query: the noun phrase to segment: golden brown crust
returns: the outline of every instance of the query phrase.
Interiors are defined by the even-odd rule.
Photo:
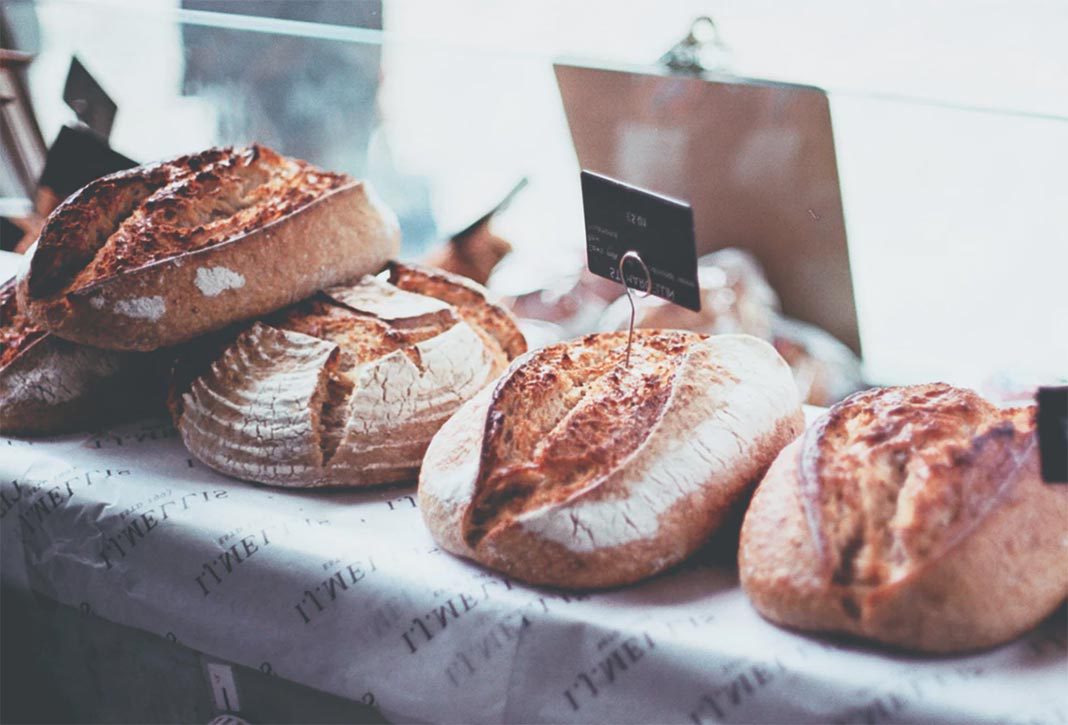
[[[917,561],[935,556],[967,530],[995,501],[995,492],[1007,476],[996,467],[987,469],[984,478],[963,476],[996,445],[996,438],[1011,438],[1016,430],[1010,419],[1003,419],[996,408],[971,391],[936,384],[898,388],[884,388],[861,392],[836,405],[806,435],[801,454],[801,486],[807,515],[826,570],[837,584],[881,584]]]
[[[103,177],[75,193],[52,213],[33,251],[29,269],[20,284],[19,295],[29,316],[52,332],[68,339],[107,348],[147,350],[184,341],[234,322],[270,312],[327,286],[379,269],[400,245],[396,219],[363,184],[344,175],[328,173],[260,146],[216,149]]]
[[[937,384],[865,391],[836,406],[797,443],[782,453],[757,492],[743,527],[740,567],[743,586],[761,613],[775,621],[800,628],[844,631],[904,647],[933,651],[952,651],[990,646],[1015,636],[1038,621],[1068,595],[1068,574],[1048,565],[1068,554],[1068,491],[1040,482],[1031,409],[1000,410],[970,391]]]
[[[512,360],[526,351],[526,342],[512,314],[502,305],[489,299],[487,291],[480,285],[467,278],[430,267],[392,262],[389,266],[390,283],[403,290],[414,291],[435,297],[455,306],[463,317],[491,335]]]
[[[0,286],[0,369],[5,367],[48,333],[44,328],[30,320],[28,316],[21,312],[17,303],[15,285],[13,279]]]
[[[489,224],[484,224],[465,236],[452,238],[430,251],[422,261],[424,265],[468,278],[480,284],[486,284],[493,270],[502,259],[513,250],[509,242],[489,231]]]
[[[96,349],[71,343],[51,335],[22,314],[17,303],[14,284],[12,280],[0,286],[0,433],[21,435],[43,435],[76,430],[151,411],[162,404],[162,387],[156,379],[156,361],[143,356]]]
[[[494,389],[491,412],[486,419],[475,493],[464,522],[463,538],[472,547],[503,519],[510,521],[528,511],[562,502],[614,468],[636,450],[662,415],[675,381],[681,357],[692,344],[708,338],[693,332],[636,330],[630,368],[621,365],[626,333],[590,335],[573,344],[554,345],[537,351]]]
[[[475,327],[474,318],[489,318],[489,312],[467,315],[441,298],[454,298],[460,293],[442,278],[418,291],[404,291],[370,275],[354,285],[333,288],[272,315],[236,336],[190,348],[175,366],[170,397],[172,412],[189,449],[206,463],[228,474],[265,483],[296,486],[366,485],[403,480],[414,475],[430,437],[457,406],[504,369],[511,357],[491,334]],[[474,287],[464,287],[465,303],[471,310],[490,306]]]
[[[41,297],[44,285],[61,285],[72,271],[75,276],[55,291],[69,292],[101,282],[116,275],[170,257],[228,241],[269,224],[304,207],[329,192],[354,181],[346,175],[324,172],[298,160],[286,158],[256,143],[248,148],[216,148],[145,167],[123,171],[90,184],[65,201],[48,219],[38,243],[41,271],[30,291]],[[91,255],[91,259],[81,270],[69,270],[70,262]],[[86,226],[95,228],[96,234],[85,235]],[[61,259],[50,255],[57,252],[65,254]],[[105,222],[113,226],[109,234]]]
[[[803,419],[789,368],[768,344],[748,336],[704,336],[689,332],[636,330],[630,368],[624,365],[626,333],[601,334],[545,348],[517,360],[497,384],[463,406],[434,437],[420,472],[420,509],[434,537],[446,549],[532,583],[581,588],[617,586],[655,574],[687,557],[720,525],[729,510],[742,499],[780,449],[801,431]]]

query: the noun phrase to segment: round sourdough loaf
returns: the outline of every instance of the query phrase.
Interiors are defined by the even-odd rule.
[[[780,455],[757,490],[744,521],[739,554],[741,584],[759,612],[772,621],[800,629],[844,632],[912,650],[951,652],[989,647],[1017,636],[1051,613],[1068,594],[1068,486],[1045,485],[1040,478],[1033,408],[998,409],[971,391],[936,384],[878,389],[858,393],[835,406]]]
[[[379,270],[399,249],[399,228],[395,217],[364,183],[280,155],[255,144],[247,148],[218,148],[120,172],[92,182],[62,203],[50,215],[31,253],[32,259],[19,284],[20,303],[31,319],[62,338],[103,348],[127,350],[150,350],[179,343],[238,321],[265,314],[298,301],[319,290]]]
[[[174,420],[189,451],[212,468],[239,478],[280,486],[359,486],[414,479],[430,438],[454,411],[505,368],[509,360],[525,351],[525,341],[506,310],[486,301],[485,290],[474,283],[432,270],[392,263],[389,282],[369,275],[353,285],[332,288],[246,328],[230,344],[201,342],[177,360],[172,378],[171,406]]]
[[[40,435],[70,431],[110,422],[123,417],[150,411],[152,402],[162,409],[162,390],[152,394],[156,365],[149,355],[102,350],[59,339],[28,319],[17,307],[14,279],[0,286],[0,433]]]
[[[686,558],[716,530],[732,506],[745,497],[779,451],[803,429],[803,416],[790,369],[769,344],[745,335],[705,336],[689,332],[635,330],[630,367],[623,365],[627,333],[599,334],[545,348],[518,359],[500,379],[466,404],[442,427],[429,446],[420,474],[418,503],[429,529],[443,548],[528,582],[575,588],[610,587],[646,578]]]

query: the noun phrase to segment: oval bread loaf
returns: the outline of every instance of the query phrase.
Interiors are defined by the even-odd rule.
[[[19,286],[20,304],[33,320],[60,337],[105,349],[148,350],[179,343],[238,321],[269,313],[319,290],[379,270],[399,249],[399,228],[395,217],[364,183],[280,155],[255,144],[247,148],[219,148],[113,174],[92,182],[57,207],[47,220]]]
[[[779,451],[803,429],[803,415],[789,368],[768,343],[743,335],[708,337],[689,332],[635,330],[630,368],[623,364],[627,333],[598,334],[539,350],[517,360],[499,380],[465,405],[434,436],[420,471],[419,505],[431,533],[445,549],[528,582],[566,587],[607,587],[640,580],[683,560],[714,532],[734,504],[745,497]]]
[[[437,271],[392,264],[389,283],[370,275],[353,285],[332,288],[249,327],[230,344],[178,360],[172,382],[172,415],[188,449],[208,466],[238,478],[281,486],[361,486],[414,479],[429,440],[443,422],[462,404],[505,368],[509,360],[525,351],[525,342],[508,312],[486,300],[482,287]]]
[[[843,632],[914,650],[949,652],[989,647],[1016,637],[1053,611],[1068,595],[1068,487],[1043,484],[1040,478],[1033,408],[998,409],[970,391],[937,384],[859,392],[834,407],[779,456],[758,489],[744,520],[739,554],[741,583],[757,610],[772,621],[799,629]]]
[[[0,433],[41,435],[71,431],[109,422],[127,416],[150,411],[152,401],[162,408],[163,396],[161,390],[152,396],[150,390],[154,381],[155,364],[146,355],[96,349],[57,338],[30,320],[17,307],[14,279],[0,286]]]

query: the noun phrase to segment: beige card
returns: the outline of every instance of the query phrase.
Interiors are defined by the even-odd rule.
[[[557,62],[555,69],[580,167],[689,202],[694,209],[698,255],[729,246],[745,248],[758,257],[780,299],[785,314],[820,326],[859,353],[860,343],[827,94],[817,88],[717,76],[672,76],[656,69],[619,70]]]

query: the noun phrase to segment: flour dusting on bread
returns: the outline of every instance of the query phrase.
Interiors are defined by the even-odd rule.
[[[421,270],[427,288],[402,290],[370,274],[353,285],[335,287],[271,315],[239,336],[219,354],[211,348],[202,352],[209,358],[190,382],[177,375],[173,383],[174,418],[188,448],[206,464],[230,475],[269,484],[289,486],[361,486],[402,480],[415,476],[431,436],[450,415],[504,369],[510,357],[495,335],[511,340],[511,333],[482,329],[475,319],[494,319],[516,328],[508,313],[499,318],[478,307],[491,307],[480,294],[455,304],[441,301],[453,284],[432,270]],[[180,364],[198,368],[194,359]]]
[[[195,281],[197,287],[205,296],[214,297],[225,291],[233,289],[239,289],[245,285],[245,276],[227,268],[221,267],[202,267],[197,270]]]
[[[115,301],[113,308],[117,314],[129,317],[157,321],[166,314],[166,304],[162,296],[149,296]]]
[[[637,453],[621,466],[629,477],[641,476],[646,485],[629,489],[622,498],[579,498],[565,509],[549,507],[523,514],[518,520],[523,527],[575,551],[583,552],[605,547],[613,547],[656,536],[660,531],[662,515],[704,485],[711,473],[725,472],[733,458],[752,456],[766,434],[768,423],[780,417],[785,406],[799,405],[797,389],[790,379],[782,375],[774,357],[753,357],[737,360],[738,379],[727,380],[710,378],[707,393],[716,401],[708,417],[698,423],[697,427],[677,436],[674,431],[650,431],[650,439],[661,434],[675,438],[663,455],[645,460]],[[725,365],[732,352],[728,341],[717,350],[717,360]],[[657,425],[666,425],[662,418]]]
[[[235,323],[268,314],[328,287],[380,270],[399,249],[399,223],[367,185],[346,175],[323,171],[301,160],[285,157],[261,145],[218,148],[124,171],[93,181],[50,213],[19,286],[18,294],[27,314],[52,333],[69,340],[108,349],[148,351],[184,342]]]
[[[468,402],[440,431],[428,449],[420,476],[420,508],[433,535],[444,548],[526,581],[559,586],[611,586],[646,577],[686,557],[715,530],[775,456],[801,429],[803,421],[798,394],[787,365],[768,344],[746,336],[706,337],[693,332],[637,330],[629,368],[623,363],[626,333],[595,335],[542,349],[517,360],[491,391]]]

